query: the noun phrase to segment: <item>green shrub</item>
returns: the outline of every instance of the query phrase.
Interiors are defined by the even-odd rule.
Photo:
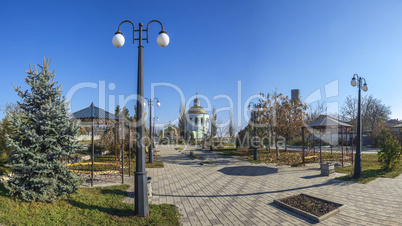
[[[181,138],[178,138],[178,144],[183,144],[184,142],[185,141]]]
[[[292,139],[289,139],[287,142],[288,145],[295,146],[302,146],[302,136],[297,136]],[[307,145],[307,139],[305,139],[305,145]]]
[[[94,146],[94,152],[96,153],[100,153],[107,150],[107,147],[103,145],[100,145],[95,143]],[[87,151],[88,153],[92,153],[92,145],[89,145]],[[120,148],[120,145],[118,145],[118,152]],[[113,149],[114,151],[114,147],[113,145]]]
[[[8,161],[8,157],[9,157],[7,153],[5,152],[1,152],[0,150],[0,166],[4,166]]]
[[[380,150],[378,153],[378,162],[380,162],[381,166],[382,169],[388,171],[392,170],[397,166],[398,166],[401,153],[401,147],[398,142],[397,138],[388,131],[384,129],[385,130],[382,130],[378,140],[378,148],[379,146]]]
[[[12,172],[11,171],[11,170],[5,167],[0,166],[0,177],[2,175],[6,175]]]

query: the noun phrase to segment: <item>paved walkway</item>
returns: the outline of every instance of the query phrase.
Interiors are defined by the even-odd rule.
[[[188,155],[171,148],[164,148],[160,147],[161,159],[165,163],[165,168],[159,168],[148,169],[148,175],[152,177],[153,197],[149,203],[156,204],[166,203],[175,204],[179,208],[183,225],[307,225],[315,223],[308,219],[281,208],[273,204],[273,200],[300,193],[304,193],[347,205],[341,212],[318,225],[402,225],[402,176],[392,179],[380,178],[367,184],[355,183],[332,179],[340,174],[328,177],[320,176],[320,172],[317,168],[278,166],[274,164],[254,164],[233,158],[195,149],[195,154],[204,157],[204,160],[191,160]],[[213,161],[213,164],[199,164],[203,161]],[[126,198],[127,202],[133,203],[133,198]],[[131,178],[125,182],[133,183]],[[129,189],[131,197],[133,188]]]

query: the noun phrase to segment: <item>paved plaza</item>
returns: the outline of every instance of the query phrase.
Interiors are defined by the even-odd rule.
[[[305,225],[314,224],[314,222],[275,205],[273,200],[301,193],[307,194],[347,205],[339,213],[317,225],[402,225],[402,177],[400,176],[394,179],[380,178],[367,184],[348,182],[332,179],[342,174],[332,175],[328,177],[319,175],[318,164],[302,167],[278,166],[274,164],[254,164],[231,157],[200,150],[194,150],[195,155],[204,156],[205,160],[191,159],[181,151],[170,148],[159,147],[161,157],[158,158],[165,163],[165,168],[155,168],[147,169],[148,175],[152,177],[153,195],[150,204],[159,204],[166,203],[176,205],[179,209],[183,225]],[[133,184],[133,178],[126,178],[126,183]],[[133,198],[128,197],[125,201],[133,204]],[[215,162],[212,164],[200,164],[206,161]],[[132,197],[133,186],[128,191]]]

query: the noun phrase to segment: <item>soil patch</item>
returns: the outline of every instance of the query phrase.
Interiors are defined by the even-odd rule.
[[[288,205],[301,210],[319,217],[324,215],[342,206],[341,204],[335,203],[328,201],[309,196],[302,194],[281,199],[280,201]]]

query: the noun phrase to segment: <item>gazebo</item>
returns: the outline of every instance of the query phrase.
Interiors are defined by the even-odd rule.
[[[73,113],[70,116],[70,118],[79,120],[83,122],[92,122],[92,154],[91,158],[92,162],[91,179],[91,187],[93,186],[94,170],[94,133],[95,119],[99,121],[100,120],[105,120],[108,126],[111,119],[117,126],[117,123],[122,122],[123,124],[122,148],[124,149],[124,125],[126,121],[129,126],[129,159],[131,160],[131,124],[128,120],[125,119],[110,113],[100,108],[94,106],[93,102],[89,107],[83,109]],[[122,183],[124,183],[124,156],[122,153]],[[117,161],[117,138],[115,135],[115,158]],[[129,173],[131,177],[131,161],[129,163]]]
[[[329,130],[332,143],[332,139],[333,131],[336,130],[337,132],[337,138],[339,135],[339,129],[341,133],[341,148],[342,158],[341,156],[342,167],[344,164],[344,132],[346,129],[346,139],[348,138],[349,131],[352,127],[352,125],[346,123],[334,118],[327,115],[320,115],[317,120],[306,125],[302,127],[302,162],[304,166],[306,155],[305,148],[305,132],[306,128],[309,132],[312,132],[313,137],[313,141],[314,157],[315,155],[315,131],[318,130],[319,132],[320,156],[320,165],[322,162],[322,130],[326,131]],[[348,147],[347,143],[348,141],[346,140],[346,153],[348,152]],[[352,163],[353,161],[353,148],[351,149],[352,153]],[[332,156],[332,145],[330,143],[331,152]]]

